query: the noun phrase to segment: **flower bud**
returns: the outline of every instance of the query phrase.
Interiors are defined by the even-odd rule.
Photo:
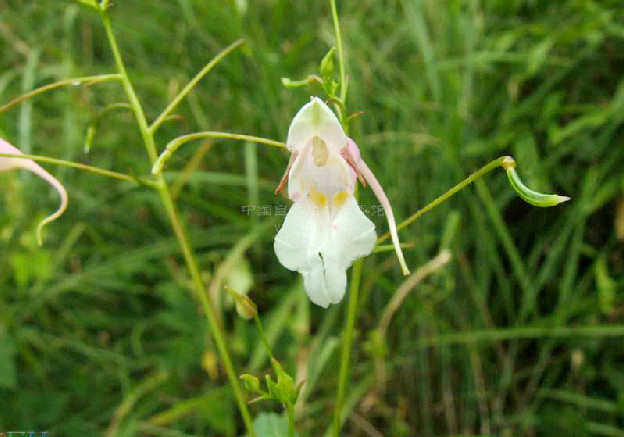
[[[261,394],[262,392],[259,379],[253,375],[249,374],[241,374],[240,377],[246,390],[251,393],[257,394]]]
[[[243,319],[248,320],[252,319],[257,316],[257,307],[253,301],[247,296],[242,295],[233,290],[230,286],[225,286],[224,288],[230,295],[233,298],[237,312]]]

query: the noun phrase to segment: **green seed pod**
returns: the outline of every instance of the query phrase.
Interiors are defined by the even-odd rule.
[[[534,191],[525,186],[520,179],[515,169],[515,161],[511,160],[511,162],[503,162],[502,166],[506,171],[510,183],[515,192],[525,201],[533,206],[542,207],[549,207],[557,205],[571,199],[570,197],[553,194],[545,194]]]

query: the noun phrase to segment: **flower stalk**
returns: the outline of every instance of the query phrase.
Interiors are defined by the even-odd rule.
[[[422,216],[444,202],[470,184],[495,169],[502,167],[506,172],[511,185],[517,195],[528,203],[535,206],[542,207],[550,207],[571,199],[570,197],[551,194],[545,194],[539,193],[530,189],[524,185],[515,171],[516,163],[512,157],[508,156],[502,156],[490,162],[469,176],[402,222],[396,227],[399,231],[405,228]],[[377,245],[391,237],[391,233],[389,232],[378,238]]]
[[[275,147],[286,148],[285,143],[265,138],[250,135],[238,134],[223,132],[206,131],[189,134],[178,137],[168,143],[165,149],[154,163],[151,172],[155,175],[160,174],[163,170],[166,164],[177,150],[183,145],[188,142],[199,139],[227,139],[245,141],[254,143],[263,144]]]
[[[0,157],[4,157],[18,159],[24,159],[71,168],[123,181],[132,182],[143,185],[149,186],[155,189],[156,185],[152,180],[143,179],[130,175],[109,170],[81,163],[44,156],[39,155],[4,153],[0,153]]]

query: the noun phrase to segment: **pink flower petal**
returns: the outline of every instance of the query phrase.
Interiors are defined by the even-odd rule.
[[[0,156],[0,171],[8,171],[18,168],[22,168],[31,171],[43,179],[54,188],[56,189],[60,196],[61,202],[59,208],[52,214],[43,219],[39,224],[37,228],[37,236],[38,244],[42,246],[42,230],[44,226],[60,217],[64,213],[67,208],[68,200],[68,195],[63,185],[55,178],[39,165],[31,159]],[[0,153],[19,155],[24,155],[21,151],[4,140],[0,138]]]

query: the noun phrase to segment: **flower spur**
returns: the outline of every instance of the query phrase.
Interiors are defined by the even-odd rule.
[[[58,209],[52,214],[43,219],[39,224],[37,228],[37,239],[40,246],[42,243],[42,230],[44,226],[60,217],[66,210],[68,202],[68,198],[67,193],[63,185],[49,173],[34,161],[30,159],[5,156],[0,156],[0,172],[13,170],[19,168],[30,171],[46,181],[50,185],[59,193],[61,201]],[[24,155],[21,151],[4,140],[0,138],[0,154]]]

